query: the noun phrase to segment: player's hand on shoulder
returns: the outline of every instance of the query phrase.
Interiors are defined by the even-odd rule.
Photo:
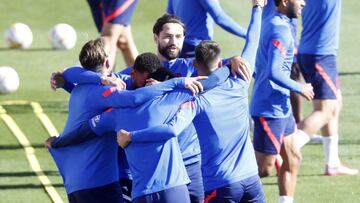
[[[56,136],[52,136],[48,138],[44,141],[44,146],[49,149],[52,148],[52,144],[51,146],[53,140],[57,139],[56,138]]]
[[[126,83],[121,79],[116,77],[110,76],[104,76],[102,77],[101,78],[101,83],[104,85],[109,86],[113,86],[117,88],[119,90],[126,90]]]
[[[313,99],[314,97],[313,86],[309,83],[305,83],[307,84],[303,84],[301,95],[306,99],[309,101]]]
[[[233,56],[230,61],[231,67],[231,71],[232,75],[236,78],[238,75],[243,79],[246,81],[250,82],[251,80],[252,75],[251,74],[251,70],[247,61],[239,56]]]
[[[65,83],[65,81],[63,77],[63,71],[57,71],[52,73],[50,78],[50,82],[51,90],[52,88],[55,92],[57,88],[60,88],[64,87]]]
[[[252,3],[253,7],[258,6],[262,8],[267,4],[267,0],[252,0]]]
[[[131,142],[131,138],[130,133],[122,129],[121,130],[117,132],[117,141],[119,146],[124,149],[124,147],[125,149],[130,142]]]
[[[185,78],[185,88],[189,89],[193,94],[194,95],[195,95],[203,91],[203,89],[204,89],[202,85],[199,81],[199,80],[203,80],[209,78],[206,76],[196,76],[198,77],[193,77]]]

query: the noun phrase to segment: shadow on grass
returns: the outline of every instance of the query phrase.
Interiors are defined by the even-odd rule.
[[[264,185],[265,187],[265,185],[269,186],[273,186],[278,185],[277,182],[269,182],[271,183],[267,182],[269,183],[262,183],[262,185]]]
[[[323,173],[319,173],[317,174],[298,174],[298,177],[325,177]]]
[[[339,75],[342,76],[347,76],[356,75],[360,75],[360,72],[340,72]]]
[[[49,51],[56,51],[58,50],[48,47],[42,47],[36,48],[20,49],[10,48],[4,47],[0,47],[0,52],[5,51],[17,51],[30,52],[34,52]]]
[[[6,185],[0,185],[0,190],[5,190],[22,189],[38,189],[43,188],[43,185],[37,184],[8,184]],[[64,185],[62,184],[52,184],[53,187],[58,188],[64,187]]]
[[[20,145],[16,144],[12,144],[8,145],[0,145],[0,150],[15,150],[22,149],[24,148]],[[45,147],[43,143],[39,143],[35,144],[32,144],[31,146],[36,149],[38,148],[42,149],[41,148],[45,149]]]
[[[340,140],[339,143],[341,145],[360,145],[360,139],[356,139],[352,140],[348,139],[349,140]],[[322,145],[322,142],[311,142],[306,145]]]
[[[0,177],[26,177],[35,176],[37,175],[33,172],[24,171],[22,172],[0,172]],[[43,171],[46,176],[60,176],[60,175],[58,171]]]

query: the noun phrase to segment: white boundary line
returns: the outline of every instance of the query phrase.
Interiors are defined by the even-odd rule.
[[[38,160],[35,154],[35,149],[31,145],[29,141],[25,135],[21,130],[13,119],[8,115],[6,111],[1,105],[25,105],[29,104],[33,107],[34,112],[40,120],[43,125],[50,135],[58,134],[55,128],[48,117],[44,114],[41,107],[38,103],[34,102],[24,101],[9,101],[5,102],[0,102],[0,115],[1,119],[2,119],[25,150],[25,154],[32,169],[35,173],[51,199],[55,203],[63,203],[63,201],[49,179],[44,173],[41,168]],[[46,126],[49,125],[50,127]]]

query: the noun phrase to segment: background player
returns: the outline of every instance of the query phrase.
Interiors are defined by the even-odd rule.
[[[358,170],[349,168],[343,165],[340,160],[338,150],[339,130],[339,116],[342,104],[342,99],[338,75],[338,69],[336,61],[336,57],[339,46],[340,20],[341,10],[341,0],[320,0],[316,1],[309,1],[302,14],[302,22],[303,29],[301,35],[299,50],[298,61],[305,80],[313,85],[315,94],[313,102],[313,112],[298,125],[302,136],[301,146],[308,142],[311,136],[321,129],[321,133],[323,137],[323,141],[325,160],[325,175],[353,175],[358,174]]]
[[[111,67],[114,68],[117,49],[121,51],[125,62],[128,66],[133,65],[138,52],[132,36],[130,22],[131,24],[131,18],[139,0],[87,0],[95,23],[98,30],[104,38],[106,44],[109,48],[109,59]]]
[[[240,37],[245,38],[247,30],[242,27],[223,11],[218,0],[168,0],[167,13],[178,16],[185,25],[186,27],[186,35],[181,52],[180,57],[186,58],[195,56],[195,47],[203,40],[209,40],[213,39],[213,21],[222,28],[227,31],[235,35]]]
[[[296,124],[292,112],[290,102],[290,91],[296,92],[311,101],[313,95],[312,86],[308,84],[303,85],[291,79],[290,75],[294,54],[294,40],[292,36],[289,22],[291,18],[297,18],[305,4],[304,0],[276,0],[275,4],[277,8],[276,12],[268,18],[264,19],[260,39],[259,48],[257,54],[255,72],[255,79],[250,107],[250,112],[254,122],[254,145],[260,176],[263,177],[269,176],[274,166],[277,155],[280,154],[283,160],[278,176],[279,198],[279,202],[292,202],[295,191],[297,176],[301,160],[301,154],[296,142]]]

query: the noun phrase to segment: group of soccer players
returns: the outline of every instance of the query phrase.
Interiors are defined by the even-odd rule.
[[[326,163],[325,175],[356,175],[358,170],[342,166],[338,154],[338,119],[341,97],[337,81],[336,52],[338,48],[339,28],[333,29],[340,21],[340,0],[324,0],[305,2],[301,0],[271,0],[266,4],[266,0],[252,0],[253,5],[251,18],[247,31],[235,23],[221,9],[218,2],[210,0],[186,1],[169,0],[168,12],[157,20],[153,28],[154,40],[157,47],[157,54],[145,53],[138,55],[133,65],[118,73],[113,73],[114,60],[113,47],[106,37],[91,40],[83,46],[79,56],[81,66],[67,69],[51,81],[53,87],[62,87],[70,93],[69,114],[65,129],[59,137],[51,137],[45,142],[61,173],[70,202],[236,202],[266,202],[260,178],[270,174],[276,162],[281,160],[278,173],[279,202],[293,202],[297,176],[301,162],[300,148],[321,128],[324,139],[324,148]],[[212,39],[212,27],[208,25],[209,15],[224,29],[247,40],[240,56],[221,59],[220,46]],[[314,112],[296,125],[290,103],[290,92],[294,92],[313,102]],[[298,54],[298,62],[307,84],[302,84],[291,79],[290,74],[294,58],[296,39],[293,34],[294,22],[302,14],[303,28]],[[110,24],[119,23],[126,27],[131,19],[127,16],[125,22],[116,20],[116,12],[107,17],[104,10],[101,21]],[[127,7],[135,1],[128,0],[110,4],[120,8]],[[249,106],[247,101],[251,75],[254,79],[254,86]],[[254,139],[250,139],[249,115],[254,121]],[[122,11],[119,15],[131,16],[134,8]],[[61,77],[67,82],[61,83],[57,79]],[[115,21],[103,21],[111,18]]]

